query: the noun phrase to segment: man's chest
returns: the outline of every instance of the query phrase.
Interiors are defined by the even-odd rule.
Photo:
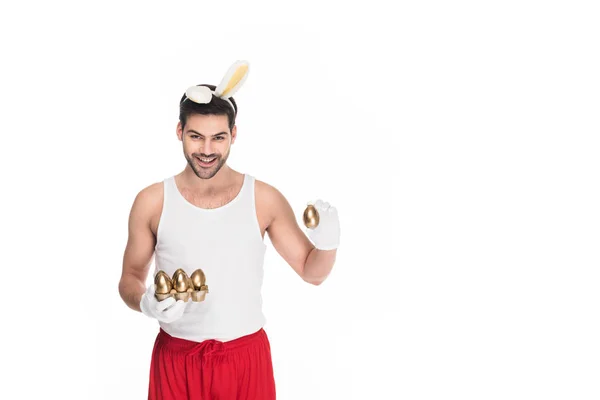
[[[190,203],[198,207],[208,209],[223,206],[232,201],[236,194],[227,193],[211,196],[193,196],[187,193],[182,193],[183,197]],[[265,233],[269,223],[268,211],[262,198],[261,192],[257,191],[255,194],[256,198],[256,214],[259,224],[262,238],[264,238]],[[150,222],[151,229],[156,238],[163,206],[163,192],[157,194],[156,206],[152,212],[152,216]]]

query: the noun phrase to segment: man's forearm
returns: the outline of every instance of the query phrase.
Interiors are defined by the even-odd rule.
[[[121,297],[128,307],[136,311],[141,312],[140,305],[141,299],[146,289],[143,282],[137,278],[132,276],[123,276],[119,283],[119,292]]]
[[[323,282],[327,277],[331,271],[335,262],[337,249],[331,250],[321,250],[313,247],[306,260],[303,271],[303,279],[307,282],[317,285]]]

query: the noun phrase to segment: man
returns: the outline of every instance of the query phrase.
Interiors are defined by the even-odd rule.
[[[180,104],[180,119],[176,130],[187,162],[184,171],[140,190],[134,201],[129,218],[129,236],[124,255],[123,270],[119,285],[120,295],[129,307],[157,320],[160,327],[153,350],[150,368],[149,399],[228,399],[275,399],[275,386],[269,341],[264,329],[261,292],[265,246],[263,240],[266,232],[275,249],[302,279],[310,284],[319,285],[329,274],[335,261],[340,233],[337,210],[319,199],[314,205],[319,215],[318,227],[308,230],[308,238],[297,224],[294,212],[285,198],[276,188],[251,176],[234,170],[226,164],[237,135],[235,120],[238,104],[223,89],[234,74],[231,69],[220,85],[199,85],[188,89]],[[159,301],[156,296],[156,284],[145,285],[153,255],[155,258],[155,272],[164,271],[169,277],[181,268],[188,276],[198,269],[202,270],[207,290],[203,301],[177,300],[172,296]],[[232,68],[238,68],[247,64],[238,62]],[[241,84],[238,73],[236,91]],[[198,95],[203,89],[209,95]]]

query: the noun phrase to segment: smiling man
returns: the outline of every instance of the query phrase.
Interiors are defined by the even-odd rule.
[[[159,329],[152,353],[149,382],[149,399],[248,399],[275,400],[276,393],[270,345],[264,327],[266,319],[263,313],[261,292],[265,249],[264,237],[267,233],[275,249],[306,283],[318,285],[328,276],[334,264],[340,237],[339,219],[336,208],[318,199],[314,205],[319,215],[319,225],[305,234],[298,225],[290,204],[276,188],[247,174],[236,171],[226,164],[237,135],[236,118],[238,106],[231,95],[244,81],[248,70],[246,62],[236,62],[219,85],[199,85],[187,90],[180,103],[180,115],[176,130],[187,163],[183,171],[140,191],[134,200],[129,219],[129,237],[125,251],[119,289],[121,297],[130,308],[158,321]],[[189,277],[200,268],[205,290],[198,301],[181,293],[179,300],[172,296],[159,300],[156,295],[157,285],[145,285],[153,256],[155,260],[154,277],[161,270],[170,278],[180,269]]]

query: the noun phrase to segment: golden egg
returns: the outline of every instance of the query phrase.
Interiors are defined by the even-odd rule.
[[[317,209],[312,205],[308,205],[304,212],[303,218],[305,226],[310,229],[313,229],[317,227],[319,223],[319,215]]]
[[[154,278],[154,282],[156,286],[155,293],[160,294],[169,294],[173,286],[171,279],[164,271],[161,270],[157,272]]]
[[[192,283],[195,290],[199,290],[199,288],[205,284],[206,280],[205,274],[204,273],[201,269],[197,269],[192,273],[191,278]]]
[[[186,292],[190,285],[190,279],[182,268],[176,270],[173,276],[173,285],[177,292],[182,293],[182,292]]]

